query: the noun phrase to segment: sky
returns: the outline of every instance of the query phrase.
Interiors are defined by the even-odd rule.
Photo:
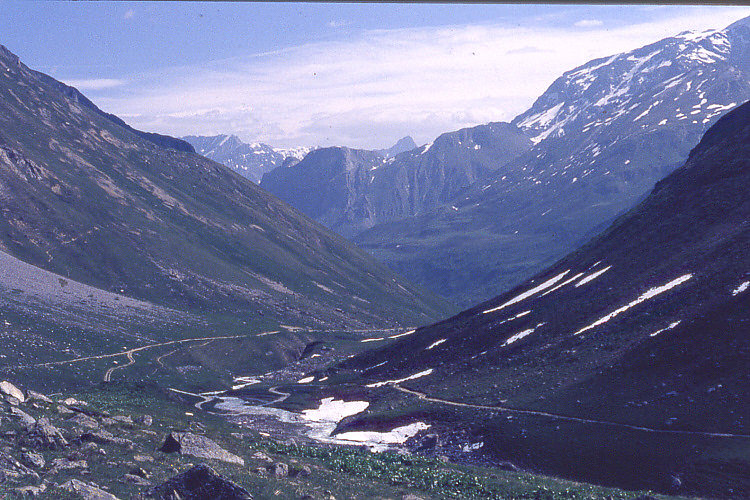
[[[592,60],[636,48],[683,31],[723,27],[750,14],[749,7],[641,5],[619,6],[579,5],[304,3],[98,2],[0,2],[0,41],[28,66],[75,86],[105,111],[115,113],[136,128],[178,136],[234,134],[247,142],[264,142],[277,147],[344,145],[371,149],[388,147],[407,134],[420,145],[430,141],[441,133],[493,121],[508,121],[528,108],[560,74]]]

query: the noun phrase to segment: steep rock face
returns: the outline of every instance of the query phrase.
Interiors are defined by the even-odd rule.
[[[658,181],[684,161],[705,130],[726,112],[750,97],[750,27],[747,19],[720,31],[681,34],[629,52],[593,61],[560,76],[530,109],[512,121],[530,136],[535,145],[504,168],[481,179],[442,206],[424,215],[377,227],[354,238],[356,242],[403,275],[466,306],[499,293],[544,268],[591,237],[644,196]]]
[[[450,199],[458,192],[478,179],[505,166],[510,160],[532,147],[529,138],[515,126],[505,123],[494,123],[440,135],[433,143],[387,158],[379,153],[345,148],[329,148],[312,153],[291,169],[279,168],[264,176],[261,186],[340,234],[347,236],[353,236],[377,224],[420,214]]]
[[[405,136],[397,141],[394,145],[386,149],[379,150],[376,152],[387,159],[395,156],[398,154],[412,150],[417,148],[417,144],[414,142],[413,138],[409,136]]]
[[[441,306],[399,279],[358,249],[293,210],[253,184],[220,165],[195,154],[159,146],[101,111],[93,108],[76,93],[47,76],[29,69],[4,49],[0,54],[0,239],[0,250],[28,263],[86,285],[178,309],[202,312],[271,313],[274,317],[317,322],[421,322],[440,311]]]
[[[345,368],[361,370],[367,381],[412,379],[404,384],[435,397],[465,403],[552,413],[552,417],[534,413],[521,424],[523,432],[502,423],[506,417],[484,411],[474,429],[487,444],[485,452],[575,475],[637,487],[667,488],[672,476],[691,491],[731,497],[745,497],[750,487],[744,479],[750,463],[725,459],[728,449],[748,449],[750,374],[747,361],[750,357],[750,192],[750,102],[719,120],[690,154],[686,163],[657,185],[647,198],[594,240],[511,291],[436,325],[420,329],[395,343],[344,362]],[[546,459],[540,449],[571,453],[568,461]],[[591,442],[571,444],[571,433],[591,436]],[[640,463],[640,474],[622,463]],[[549,433],[549,424],[536,419],[557,424],[557,432]],[[622,442],[638,443],[637,447],[623,447]]]

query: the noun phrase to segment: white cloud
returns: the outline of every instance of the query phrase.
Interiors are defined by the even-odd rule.
[[[601,20],[593,19],[584,19],[574,23],[574,26],[579,27],[585,28],[589,28],[601,26],[604,24]]]
[[[127,20],[127,19],[131,19],[134,17],[135,13],[136,12],[132,9],[129,9],[124,13],[123,18]]]
[[[418,143],[428,142],[440,133],[491,121],[509,120],[532,104],[557,76],[592,59],[628,50],[689,29],[720,28],[750,13],[733,8],[695,9],[679,18],[619,27],[592,27],[584,31],[555,28],[538,29],[485,25],[474,25],[361,32],[350,39],[315,43],[274,52],[193,66],[166,69],[155,74],[133,76],[128,86],[112,86],[95,101],[104,109],[120,115],[139,128],[177,135],[233,133],[249,141],[259,140],[280,146],[345,144],[356,147],[386,147],[402,135],[411,134]]]
[[[127,81],[118,79],[104,78],[100,78],[96,79],[81,79],[63,80],[66,84],[74,87],[81,91],[97,91],[122,86],[127,84]]]

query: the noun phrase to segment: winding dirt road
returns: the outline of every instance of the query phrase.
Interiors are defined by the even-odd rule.
[[[658,429],[609,421],[575,417],[540,411],[519,409],[501,406],[493,406],[463,403],[453,401],[429,396],[421,392],[403,387],[397,384],[390,384],[396,389],[401,392],[415,396],[421,400],[441,404],[474,409],[488,410],[511,413],[543,417],[552,419],[569,421],[588,424],[616,427],[645,432],[654,433],[684,435],[691,435],[705,437],[750,439],[750,435],[699,431]]]

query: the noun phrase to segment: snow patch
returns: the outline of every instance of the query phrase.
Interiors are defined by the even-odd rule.
[[[426,348],[426,350],[430,350],[439,345],[447,341],[448,340],[444,338],[434,342]]]
[[[364,401],[350,401],[336,400],[332,397],[321,400],[319,408],[313,409],[303,410],[302,415],[305,420],[321,422],[321,421],[337,423],[344,418],[353,415],[360,413],[369,407],[369,403]]]
[[[422,422],[417,422],[407,425],[395,428],[387,432],[365,431],[352,431],[339,434],[335,436],[337,440],[354,442],[364,444],[370,447],[371,451],[377,452],[387,450],[389,445],[402,444],[422,430],[430,429],[430,425]]]
[[[669,330],[673,329],[681,323],[681,319],[672,323],[666,327],[661,329],[654,332],[649,335],[650,337],[654,337],[663,332]]]
[[[597,278],[609,270],[613,266],[609,266],[596,272],[590,275],[585,277],[578,282],[575,286],[577,288],[590,282]]]
[[[554,285],[571,271],[567,270],[566,271],[525,292],[518,295],[502,305],[483,311],[483,314],[494,312],[519,302],[533,295]]]
[[[578,335],[603,324],[631,308],[647,300],[666,292],[679,285],[689,280],[693,277],[693,274],[686,274],[675,279],[662,286],[654,287],[650,289],[633,301],[623,306],[608,314],[591,324],[577,331],[574,335]]]
[[[750,288],[750,281],[745,281],[732,291],[732,296],[736,296]]]
[[[366,387],[375,388],[390,384],[397,384],[403,382],[420,378],[429,375],[433,372],[433,369],[428,369],[423,371],[401,379],[389,380],[366,385]]]

